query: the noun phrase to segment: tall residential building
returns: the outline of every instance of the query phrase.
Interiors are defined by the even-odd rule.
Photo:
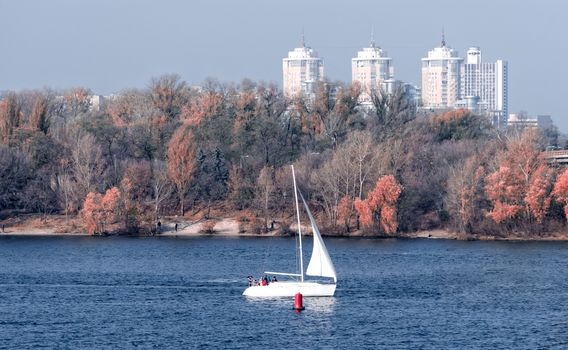
[[[370,47],[365,48],[357,53],[357,57],[352,59],[352,83],[359,82],[364,91],[368,93],[372,90],[382,87],[383,83],[386,81],[392,80],[394,75],[394,68],[392,64],[392,58],[388,57],[387,52],[376,46],[374,40],[371,39]]]
[[[484,63],[482,60],[482,54],[479,47],[470,47],[467,53],[467,62],[462,66],[461,77],[461,94],[462,98],[478,97],[480,105],[487,114],[492,117],[501,124],[505,123],[508,116],[508,65],[506,61],[498,60],[493,63]]]
[[[284,94],[288,97],[295,97],[301,94],[306,95],[314,94],[315,85],[319,82],[324,80],[324,64],[323,59],[318,57],[317,52],[305,45],[304,37],[302,37],[301,47],[296,48],[288,53],[288,57],[283,59],[283,88]]]
[[[453,108],[455,103],[459,100],[460,94],[460,75],[463,58],[458,57],[458,52],[447,46],[443,36],[441,45],[428,52],[428,56],[422,59],[422,102],[425,108]]]

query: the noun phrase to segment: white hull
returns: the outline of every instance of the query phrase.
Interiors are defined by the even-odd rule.
[[[253,297],[291,297],[300,292],[304,297],[324,297],[333,296],[336,288],[336,284],[322,284],[314,282],[273,282],[266,286],[252,286],[247,288],[243,293],[244,296]]]

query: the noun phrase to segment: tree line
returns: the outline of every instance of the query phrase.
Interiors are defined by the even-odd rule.
[[[540,235],[564,229],[568,212],[568,175],[545,161],[541,152],[556,139],[535,129],[498,130],[484,117],[465,110],[453,110],[437,113],[420,110],[400,89],[390,93],[371,91],[369,98],[372,109],[360,105],[361,86],[321,83],[312,97],[287,99],[275,85],[245,80],[239,84],[223,84],[210,79],[199,88],[191,87],[176,75],[166,75],[150,80],[147,88],[126,90],[110,98],[97,109],[92,107],[89,89],[77,88],[62,92],[43,90],[4,93],[0,103],[0,212],[5,218],[26,212],[80,217],[87,231],[93,234],[105,233],[112,226],[123,232],[151,232],[162,216],[184,216],[199,209],[209,217],[211,210],[221,208],[235,213],[257,233],[270,230],[276,217],[285,229],[291,224],[293,215],[290,164],[295,164],[300,189],[315,211],[326,233],[347,234],[360,230],[371,235],[395,235],[400,232],[445,228],[468,234],[509,235]]]

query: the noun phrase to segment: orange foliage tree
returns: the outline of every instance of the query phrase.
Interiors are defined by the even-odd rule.
[[[176,130],[169,143],[167,153],[167,163],[168,175],[175,186],[180,205],[180,212],[182,216],[185,214],[184,200],[190,184],[192,180],[196,166],[196,150],[192,132],[188,126],[182,125]]]
[[[380,225],[386,234],[394,234],[398,227],[396,207],[396,203],[402,191],[402,187],[391,174],[380,178],[377,182],[374,189],[368,193],[366,201],[357,199],[354,203],[362,224],[367,227],[371,226],[373,222],[373,212],[380,220]]]
[[[89,234],[93,235],[99,232],[100,224],[102,220],[102,214],[101,207],[102,197],[100,193],[94,192],[89,192],[86,197],[83,205],[82,214],[84,224]]]
[[[191,101],[190,103],[183,106],[180,118],[189,125],[199,125],[205,120],[221,112],[223,107],[224,94],[213,91],[207,91]]]
[[[549,168],[546,164],[540,164],[530,180],[528,190],[525,196],[525,201],[531,214],[536,220],[541,225],[549,210],[552,198],[551,193],[553,170]]]
[[[552,194],[555,198],[557,202],[564,204],[564,211],[567,222],[568,220],[568,168],[558,177],[554,185],[553,189]]]
[[[380,178],[377,182],[375,187],[368,196],[369,206],[380,215],[381,228],[388,234],[394,234],[398,228],[398,224],[396,216],[396,203],[402,191],[402,187],[391,174]]]
[[[118,188],[114,187],[108,190],[107,190],[104,196],[96,192],[89,192],[84,203],[82,213],[84,224],[89,234],[95,235],[104,232],[105,228],[105,224],[112,222],[115,218],[120,199],[120,192]]]
[[[551,183],[553,171],[547,167],[546,162],[541,155],[538,149],[538,134],[532,130],[526,130],[520,138],[509,141],[506,149],[498,155],[499,165],[497,170],[488,176],[485,189],[489,200],[493,203],[493,208],[487,215],[499,224],[516,217],[523,216],[528,219],[534,218],[538,223],[542,223],[543,219],[547,215],[550,204]]]
[[[357,198],[354,202],[354,205],[358,215],[359,215],[359,219],[361,223],[364,227],[371,227],[373,223],[372,212],[372,211],[367,200],[362,200]]]

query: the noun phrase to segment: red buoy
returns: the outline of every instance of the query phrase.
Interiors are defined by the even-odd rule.
[[[298,292],[298,293],[295,294],[294,305],[293,309],[297,311],[300,311],[306,309],[303,307],[302,294]]]

